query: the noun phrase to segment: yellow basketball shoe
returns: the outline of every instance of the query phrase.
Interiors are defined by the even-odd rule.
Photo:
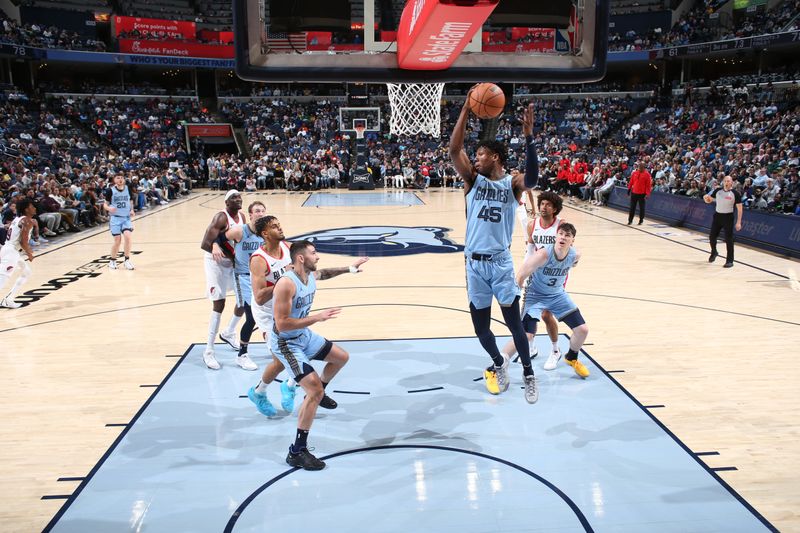
[[[573,360],[565,359],[565,363],[572,367],[577,375],[583,378],[587,378],[590,374],[588,368],[584,365],[577,359]]]
[[[500,391],[494,366],[490,366],[490,367],[484,370],[484,379],[486,388],[488,392],[494,395],[498,395]]]

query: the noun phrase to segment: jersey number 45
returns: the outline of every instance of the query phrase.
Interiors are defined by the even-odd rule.
[[[482,219],[487,222],[497,223],[501,221],[502,217],[501,207],[499,206],[487,207],[489,206],[483,206],[477,216],[477,218]]]

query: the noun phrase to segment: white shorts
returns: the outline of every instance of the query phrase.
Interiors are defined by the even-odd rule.
[[[14,273],[14,271],[19,263],[22,259],[22,255],[16,250],[10,246],[3,246],[2,250],[0,250],[0,272],[9,276]]]
[[[211,254],[205,253],[204,261],[206,280],[206,294],[209,299],[213,301],[225,299],[226,295],[234,287],[234,272],[232,262],[226,259],[219,263],[214,260]]]
[[[255,304],[255,300],[253,298],[251,306],[251,311],[257,327],[263,333],[264,339],[268,347],[273,333],[274,320],[272,314],[264,311],[259,305]]]
[[[23,257],[18,250],[10,246],[3,246],[0,250],[0,272],[10,277],[14,272],[23,262]]]

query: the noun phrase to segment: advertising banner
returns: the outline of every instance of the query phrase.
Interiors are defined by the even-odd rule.
[[[795,257],[800,257],[800,217],[756,211],[746,209],[743,215],[742,230],[734,233],[736,241]],[[705,204],[702,200],[685,196],[653,192],[646,203],[646,216],[661,220],[676,226],[685,227],[704,232],[710,231],[714,210],[713,204]],[[616,187],[609,200],[609,206],[627,211],[630,201],[625,188]]]
[[[232,137],[232,130],[230,124],[186,124],[187,132],[190,137]]]
[[[189,57],[212,58],[228,58],[232,59],[234,56],[234,47],[230,45],[216,45],[196,43],[190,43],[179,41],[153,41],[130,39],[119,39],[119,51],[123,53],[154,55]]]
[[[196,26],[195,22],[189,21],[178,21],[163,19],[155,19],[135,17],[119,16],[114,16],[114,35],[118,36],[122,33],[129,33],[134,31],[138,31],[142,33],[165,33],[169,36],[175,38],[195,39],[196,35]]]

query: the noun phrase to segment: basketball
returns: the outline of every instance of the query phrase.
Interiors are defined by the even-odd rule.
[[[469,107],[473,114],[482,119],[490,119],[499,116],[502,112],[505,105],[505,97],[501,88],[493,83],[480,83],[473,88],[469,94]]]

